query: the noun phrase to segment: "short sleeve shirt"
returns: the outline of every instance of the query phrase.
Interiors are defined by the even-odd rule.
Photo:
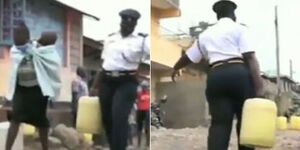
[[[252,40],[251,40],[248,28],[239,24],[234,22],[231,18],[223,18],[218,21],[218,23],[211,27],[201,34],[200,34],[198,39],[193,44],[186,52],[186,54],[191,61],[195,63],[199,62],[203,58],[207,58],[211,64],[215,62],[224,60],[237,57],[242,57],[242,53],[255,52],[251,46]]]
[[[103,68],[104,70],[113,71],[117,71],[136,70],[138,67],[139,63],[141,63],[145,59],[149,59],[150,52],[149,43],[150,43],[148,37],[144,37],[135,33],[132,34],[126,37],[122,37],[119,31],[116,33],[112,34],[108,37],[106,39],[104,43],[104,47],[101,58],[103,59]]]

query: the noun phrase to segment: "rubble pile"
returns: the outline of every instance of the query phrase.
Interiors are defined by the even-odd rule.
[[[294,102],[294,104],[290,110],[291,111],[293,115],[300,116],[300,100],[296,99],[298,100],[294,100],[293,104]]]
[[[48,139],[49,149],[52,150],[95,150],[95,148],[92,148],[92,143],[86,140],[83,134],[79,133],[73,128],[68,127],[62,124],[60,124],[50,131],[49,134],[50,135]],[[35,137],[25,137],[25,150],[36,150],[41,149],[41,145],[40,143],[37,135],[33,136]]]
[[[109,148],[107,147],[102,146],[98,145],[93,145],[92,141],[87,141],[82,133],[80,133],[73,128],[68,127],[63,124],[61,124],[52,129],[50,129],[49,136],[48,140],[49,150],[109,150]],[[37,132],[35,135],[31,136],[26,136],[24,140],[25,147],[24,150],[41,150],[41,146]],[[129,145],[127,149],[128,150],[136,150],[136,149],[133,145]],[[140,150],[149,150],[147,147],[143,149]]]
[[[57,141],[57,140],[61,141],[61,145],[70,150],[88,150],[90,146],[90,145],[85,139],[83,135],[83,134],[78,133],[75,129],[64,126],[66,125],[61,124],[57,126],[56,126],[53,131],[50,137],[49,138],[49,145],[51,145],[55,146]],[[52,141],[50,140],[51,138],[56,140]]]

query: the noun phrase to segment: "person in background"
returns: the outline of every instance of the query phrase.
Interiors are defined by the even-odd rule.
[[[91,88],[95,78],[96,74],[96,72],[95,71],[91,71],[88,82],[88,88],[90,89]]]
[[[177,62],[174,67],[174,71],[172,75],[173,80],[178,71],[189,64],[199,62],[203,59],[208,59],[210,65],[210,69],[207,76],[206,96],[208,101],[210,114],[212,118],[208,137],[208,150],[228,150],[233,121],[235,116],[237,117],[237,133],[239,138],[239,135],[241,126],[243,103],[249,98],[259,97],[263,96],[263,82],[260,73],[259,65],[254,50],[251,46],[248,28],[237,23],[236,22],[236,17],[234,12],[237,6],[234,2],[227,0],[222,0],[217,2],[213,5],[213,9],[217,16],[218,22],[199,35],[198,39],[194,43]],[[254,148],[239,145],[239,150],[253,150]]]
[[[76,76],[74,80],[72,82],[72,105],[73,123],[74,127],[76,127],[77,110],[78,106],[78,102],[80,98],[80,97],[84,96],[88,96],[89,95],[87,82],[87,78],[86,73],[83,67],[78,67],[76,71]]]
[[[150,96],[149,85],[147,81],[142,81],[141,86],[140,84],[141,89],[142,90],[138,92],[137,107],[137,118],[136,116],[137,122],[136,120],[137,124],[138,132],[137,131],[138,137],[138,146],[141,146],[142,135],[143,133],[143,129],[145,129],[146,138],[147,142],[147,146],[149,146],[150,142]]]
[[[11,150],[19,130],[20,123],[25,123],[30,124],[38,128],[40,138],[43,150],[48,150],[48,136],[49,122],[46,116],[47,105],[49,100],[56,100],[60,93],[61,82],[60,77],[59,70],[61,66],[61,60],[54,45],[57,38],[56,33],[50,32],[44,32],[39,40],[35,41],[30,41],[30,32],[25,23],[21,23],[20,25],[14,28],[14,44],[10,50],[10,54],[12,61],[12,65],[10,85],[9,92],[6,98],[12,102],[12,111],[9,116],[10,126],[8,131],[5,149],[7,150]]]
[[[129,145],[133,145],[134,143],[134,139],[136,136],[136,129],[137,131],[136,126],[137,128],[136,121],[136,105],[134,105],[129,116],[129,130],[128,141]]]

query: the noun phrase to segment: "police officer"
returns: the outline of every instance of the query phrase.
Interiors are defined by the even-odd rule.
[[[208,150],[227,150],[230,138],[234,116],[237,116],[237,132],[239,136],[241,123],[242,109],[244,103],[247,98],[252,98],[256,96],[262,96],[263,92],[263,86],[258,63],[254,51],[249,43],[248,29],[245,27],[235,22],[236,18],[234,11],[238,7],[234,2],[226,0],[216,2],[213,6],[213,9],[217,16],[218,22],[199,35],[198,39],[177,62],[174,67],[174,71],[172,75],[173,81],[179,69],[180,69],[191,63],[196,63],[203,59],[207,58],[210,65],[210,71],[208,72],[206,92],[206,96],[208,101],[210,113],[212,118],[208,138]],[[239,145],[239,150],[251,150],[253,149]]]
[[[106,39],[104,43],[104,47],[101,58],[103,59],[102,68],[96,75],[96,79],[90,91],[92,95],[95,95],[98,90],[102,113],[104,125],[105,127],[108,140],[111,150],[125,150],[127,145],[128,131],[129,126],[128,123],[128,118],[136,98],[137,94],[137,89],[138,83],[136,77],[138,68],[143,59],[144,58],[148,58],[150,51],[148,46],[149,42],[145,34],[139,34],[134,32],[138,20],[141,16],[139,12],[133,9],[125,9],[119,13],[121,18],[120,31],[110,34]]]

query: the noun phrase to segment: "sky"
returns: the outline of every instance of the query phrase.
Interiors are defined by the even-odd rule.
[[[131,8],[138,10],[141,14],[141,17],[138,22],[136,29],[137,32],[150,33],[150,0],[59,0],[65,3],[70,4],[75,7],[79,8],[83,11],[98,17],[101,21],[97,21],[89,17],[84,17],[84,35],[92,38],[96,40],[102,40],[108,35],[119,30],[119,26],[120,22],[119,12],[124,9]]]
[[[300,61],[299,57],[300,46],[298,46],[298,41],[300,33],[300,20],[297,14],[300,14],[300,0],[295,0],[233,0],[238,6],[236,13],[238,22],[246,24],[250,29],[255,43],[253,46],[258,57],[261,69],[263,72],[274,75],[276,74],[276,53],[275,40],[274,11],[275,4],[278,5],[279,22],[280,54],[280,64],[281,74],[286,75],[290,75],[289,61],[292,60],[293,64],[293,76],[296,81],[300,81]],[[118,31],[119,27],[120,19],[118,12],[123,9],[128,8],[133,8],[138,10],[142,14],[142,18],[139,21],[136,31],[150,33],[150,0],[83,0],[59,0],[81,9],[86,12],[94,15],[100,18],[100,22],[87,17],[84,18],[84,35],[92,38],[96,40],[102,40],[110,33]],[[181,17],[169,19],[165,19],[160,22],[162,27],[172,31],[172,33],[188,33],[189,27],[197,25],[199,21],[206,21],[212,23],[216,23],[216,18],[214,12],[211,10],[212,4],[218,0],[180,0],[180,8],[182,13]]]
[[[238,6],[236,12],[237,22],[246,24],[250,28],[255,44],[253,44],[253,48],[255,49],[260,65],[262,71],[272,75],[276,75],[276,62],[275,29],[274,21],[275,15],[275,4],[278,5],[279,34],[280,46],[280,66],[281,74],[286,75],[290,75],[289,59],[291,59],[293,63],[293,77],[296,81],[300,81],[300,63],[299,54],[300,47],[298,47],[300,31],[300,20],[296,19],[300,13],[300,0],[291,0],[287,1],[281,0],[234,0]],[[211,8],[213,4],[217,0],[190,0],[186,1],[180,0],[181,17],[161,20],[161,25],[173,33],[188,33],[191,26],[196,26],[201,21],[205,21],[210,23],[214,23],[217,21],[214,13]]]
[[[120,27],[120,21],[119,12],[124,9],[131,8],[138,10],[141,14],[142,17],[139,20],[135,31],[139,32],[150,33],[150,0],[94,0],[59,0],[76,7],[87,13],[91,14],[100,18],[100,21],[97,21],[89,17],[83,17],[83,25],[84,35],[85,35],[96,40],[102,40],[109,34],[118,31]]]

